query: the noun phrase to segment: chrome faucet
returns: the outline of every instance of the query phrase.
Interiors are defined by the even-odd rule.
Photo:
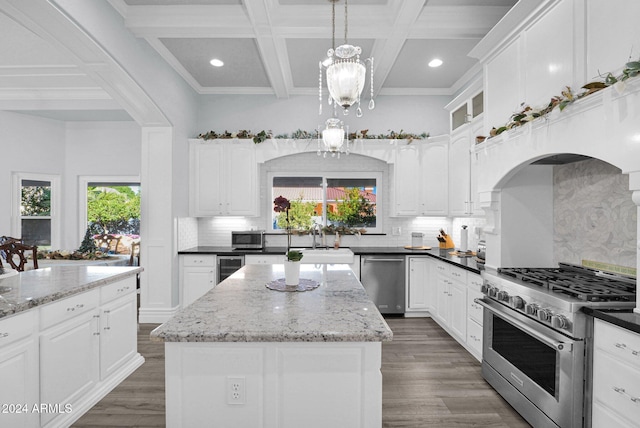
[[[313,232],[313,236],[312,247],[314,249],[318,248],[317,247],[316,237],[318,232],[322,233],[321,225],[317,223],[316,222],[312,228]]]

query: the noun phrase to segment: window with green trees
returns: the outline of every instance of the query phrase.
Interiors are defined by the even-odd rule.
[[[87,190],[87,213],[88,227],[92,233],[97,234],[106,233],[120,235],[139,235],[140,231],[140,188],[139,184],[123,185],[111,185],[104,183],[89,183]]]

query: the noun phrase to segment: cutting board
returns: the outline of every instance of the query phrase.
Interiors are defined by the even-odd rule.
[[[429,250],[433,247],[425,246],[419,246],[415,247],[411,246],[404,246],[405,249],[416,250]]]

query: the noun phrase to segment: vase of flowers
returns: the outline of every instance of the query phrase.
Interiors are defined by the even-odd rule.
[[[285,281],[286,285],[298,285],[299,283],[300,261],[304,255],[299,251],[291,250],[291,230],[289,218],[289,210],[291,206],[289,201],[281,195],[274,200],[274,211],[278,213],[284,213],[286,222],[287,248],[285,256],[284,269],[285,267]]]

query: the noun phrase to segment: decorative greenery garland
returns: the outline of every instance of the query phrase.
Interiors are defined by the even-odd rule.
[[[212,130],[203,134],[199,134],[197,138],[206,140],[213,139],[233,139],[237,138],[242,139],[253,139],[254,143],[259,144],[270,138],[281,139],[306,139],[319,138],[319,132],[316,130],[310,132],[299,129],[290,134],[281,134],[273,135],[272,130],[267,131],[263,130],[256,134],[253,133],[249,130],[242,130],[232,133],[226,130],[222,133],[218,133]],[[389,130],[389,134],[377,134],[379,135],[368,134],[368,129],[357,131],[349,134],[349,139],[399,139],[412,141],[413,139],[419,140],[429,138],[429,133],[424,132],[420,134],[406,133],[402,130],[398,132]]]
[[[570,87],[566,86],[559,96],[553,96],[547,106],[540,108],[532,108],[529,104],[522,103],[520,111],[513,114],[508,123],[498,128],[494,127],[491,129],[489,138],[499,135],[505,131],[518,127],[539,118],[547,115],[557,107],[561,111],[569,105],[576,101],[610,86],[613,86],[621,94],[624,90],[624,82],[630,78],[636,77],[640,72],[640,60],[626,63],[621,75],[615,76],[609,72],[599,80],[588,83],[581,87],[582,91],[576,94],[572,91]],[[478,136],[475,140],[479,143],[485,140],[485,136]]]

